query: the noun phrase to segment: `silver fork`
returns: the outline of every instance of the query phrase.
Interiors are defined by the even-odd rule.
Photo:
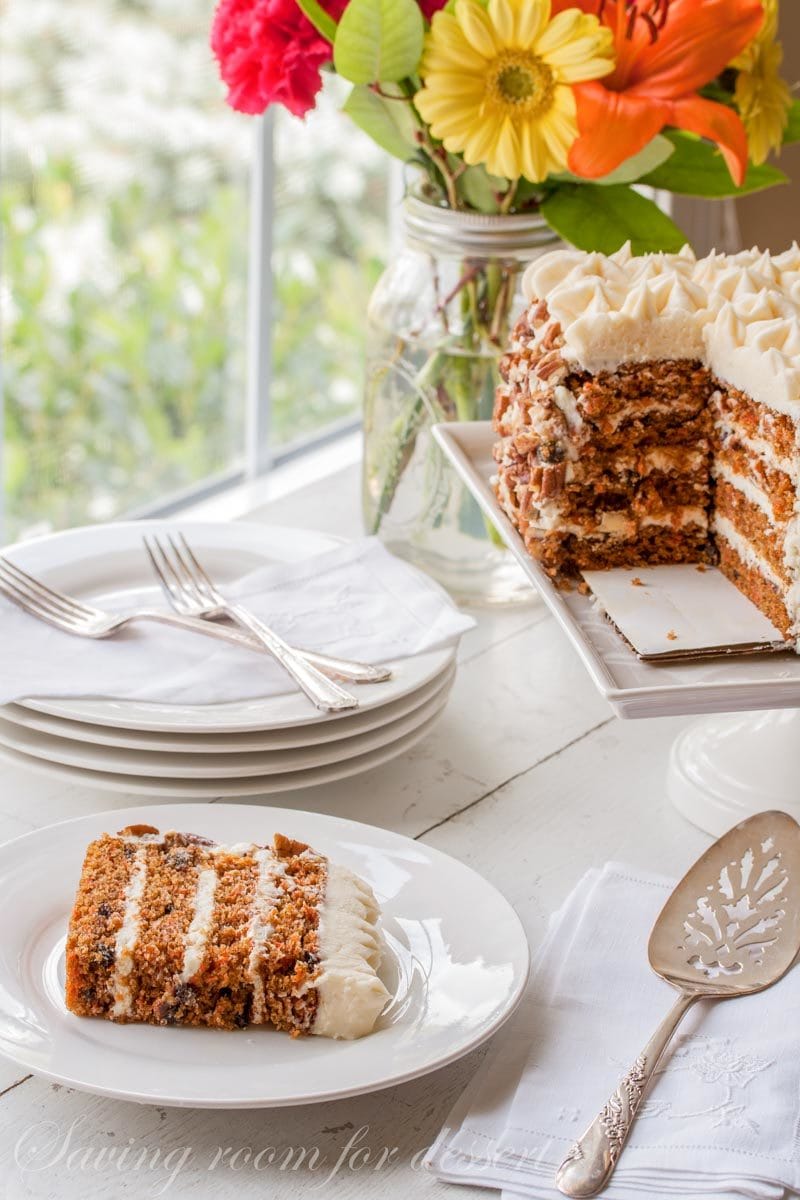
[[[191,616],[151,609],[141,609],[131,613],[110,613],[79,601],[43,583],[6,558],[0,556],[0,593],[31,615],[67,633],[92,639],[102,639],[112,636],[135,622],[150,621],[191,631],[252,650],[271,653],[266,646],[241,631]],[[357,703],[354,699],[342,701],[333,696],[329,704],[325,704],[326,711],[330,711],[354,707]],[[335,688],[333,683],[321,676],[325,683]]]
[[[246,608],[235,602],[229,601],[220,593],[191,550],[183,535],[179,533],[180,546],[172,537],[166,538],[169,548],[155,535],[143,538],[145,549],[171,603],[178,613],[208,620],[226,616],[261,641],[307,695],[320,708],[327,711],[358,707],[358,700],[326,675]]]
[[[148,621],[172,626],[263,653],[267,649],[251,637],[237,629],[216,624],[191,616],[154,609],[140,609],[130,613],[111,613],[81,602],[33,577],[8,559],[0,555],[0,593],[31,615],[65,632],[90,639],[103,639],[114,635],[135,622]]]
[[[198,589],[202,578],[196,583],[189,582],[187,578],[188,566],[182,566],[179,553],[171,539],[176,561],[172,560],[163,543],[154,534],[150,538],[143,536],[144,546],[167,599],[177,612],[210,620],[226,615],[217,604],[206,600]],[[325,674],[349,682],[361,684],[383,682],[392,678],[392,671],[388,666],[367,664],[353,660],[347,660],[314,651],[293,647],[296,653]],[[179,535],[184,545],[187,561],[193,559],[197,568],[213,588],[210,580],[190,551],[183,535]]]

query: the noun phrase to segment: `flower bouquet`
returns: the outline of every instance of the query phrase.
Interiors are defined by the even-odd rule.
[[[800,106],[779,74],[778,0],[448,0],[219,0],[211,40],[232,107],[255,115],[277,102],[299,117],[313,108],[325,71],[333,71],[352,84],[342,111],[387,152],[404,163],[414,214],[417,268],[394,271],[395,285],[379,286],[372,314],[379,351],[370,358],[367,384],[365,499],[368,526],[404,553],[436,541],[447,558],[447,527],[451,528],[451,555],[468,556],[463,540],[453,550],[452,529],[490,546],[475,508],[443,478],[436,454],[422,436],[431,421],[489,416],[499,355],[508,338],[521,267],[548,239],[610,254],[629,240],[633,252],[676,251],[688,240],[654,198],[655,191],[714,198],[742,195],[786,181],[784,174],[766,159],[785,142],[800,140]],[[415,465],[420,473],[413,533],[401,534],[399,491]],[[450,250],[440,262],[435,238],[445,247],[451,229]],[[421,230],[426,210],[430,218],[427,240]],[[456,591],[463,589],[429,562]],[[403,278],[405,295],[391,290]],[[487,575],[478,558],[473,573]]]

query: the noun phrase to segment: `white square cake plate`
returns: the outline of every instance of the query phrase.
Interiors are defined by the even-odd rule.
[[[595,598],[572,591],[560,591],[527,552],[522,539],[499,505],[489,482],[496,468],[491,455],[495,437],[490,422],[458,422],[436,425],[433,431],[438,444],[505,542],[577,651],[595,684],[619,717],[632,718],[800,707],[800,657],[791,650],[684,661],[643,662],[609,622]],[[689,587],[693,597],[705,585],[710,607],[726,594],[716,571],[701,575],[692,568],[665,568],[655,572],[673,572],[673,593]],[[645,594],[658,576],[651,568],[628,573],[607,572],[629,588],[633,577],[640,574],[644,588],[637,588],[636,608],[641,616],[647,599]],[[757,620],[757,611],[746,600],[740,614],[743,620],[755,619],[756,640],[771,651],[770,626]],[[669,643],[652,645],[652,650],[668,649]],[[698,611],[696,604],[685,603],[680,607]]]

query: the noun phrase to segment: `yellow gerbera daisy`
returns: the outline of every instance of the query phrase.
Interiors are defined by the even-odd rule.
[[[614,66],[612,33],[593,16],[570,8],[551,19],[551,0],[488,0],[487,8],[478,0],[456,0],[453,11],[437,11],[426,39],[421,68],[424,85],[415,97],[416,107],[433,134],[452,153],[460,153],[469,165],[485,164],[491,174],[513,180],[523,176],[534,183],[566,168],[567,154],[578,133],[574,92],[570,85],[606,75]]]
[[[791,96],[788,84],[779,76],[784,51],[776,38],[778,26],[778,0],[761,0],[765,15],[763,24],[756,37],[730,65],[739,71],[735,87],[734,99],[746,129],[751,160],[757,165],[763,163],[772,149],[780,150],[791,104]]]

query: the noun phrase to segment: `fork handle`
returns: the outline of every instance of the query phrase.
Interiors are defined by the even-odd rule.
[[[390,667],[360,663],[353,660],[345,660],[324,654],[295,647],[295,651],[307,662],[319,669],[325,674],[356,683],[376,683],[388,680],[393,676]]]
[[[269,648],[257,635],[229,626],[223,625],[207,619],[159,610],[148,610],[135,615],[132,619],[152,621],[199,633],[247,649],[272,654]],[[295,648],[295,653],[314,667],[327,674],[356,683],[371,683],[382,682],[392,677],[391,668],[345,660],[311,651]]]
[[[339,711],[359,707],[358,700],[311,664],[277,634],[246,609],[236,604],[226,604],[223,611],[237,623],[256,637],[271,653],[315,705],[323,711]]]
[[[561,1164],[555,1178],[557,1188],[563,1194],[576,1200],[595,1196],[604,1189],[613,1173],[644,1096],[659,1063],[678,1025],[693,1002],[698,998],[696,994],[682,992],[670,1011],[631,1068],[622,1078],[613,1094]]]

